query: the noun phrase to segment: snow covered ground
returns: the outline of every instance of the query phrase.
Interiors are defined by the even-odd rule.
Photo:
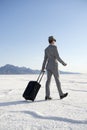
[[[60,75],[60,77],[61,82],[63,91],[69,93],[68,97],[63,99],[64,100],[60,100],[59,97],[54,78],[52,76],[51,89],[51,97],[54,99],[50,101],[46,101],[44,100],[45,94],[45,86],[46,76],[45,74],[41,82],[42,86],[39,92],[35,101],[36,102],[26,101],[24,100],[22,96],[24,90],[27,85],[28,81],[35,80],[37,79],[38,75],[0,75],[0,130],[87,130],[87,75],[83,74],[71,75],[64,74]]]

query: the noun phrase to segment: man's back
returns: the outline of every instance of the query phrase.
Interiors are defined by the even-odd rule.
[[[57,65],[58,66],[57,60],[56,56],[57,58],[56,53],[56,46],[54,45],[49,45],[45,50],[45,54],[47,58],[47,60],[48,60],[46,69],[48,69],[52,70],[56,69]]]
[[[50,59],[55,59],[55,52],[56,46],[54,45],[50,45],[45,49],[48,59],[52,58]]]

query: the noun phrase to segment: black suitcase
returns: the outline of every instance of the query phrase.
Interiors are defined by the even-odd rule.
[[[30,81],[27,86],[23,94],[23,96],[26,100],[30,100],[34,101],[39,90],[41,86],[41,84],[40,83],[42,78],[44,74],[44,72],[41,72],[39,76],[38,77],[37,81]]]

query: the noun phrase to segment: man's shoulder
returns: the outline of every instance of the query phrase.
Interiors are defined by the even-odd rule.
[[[49,45],[49,46],[45,48],[45,52],[46,51],[52,48],[56,49],[58,47],[55,45]]]
[[[47,51],[49,47],[48,45],[45,49],[45,51]]]

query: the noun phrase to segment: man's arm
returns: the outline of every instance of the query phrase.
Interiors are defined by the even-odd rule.
[[[44,71],[47,61],[48,57],[47,58],[46,49],[45,51],[44,60],[42,66],[42,71]]]
[[[66,66],[67,64],[60,58],[56,45],[55,47],[55,54],[56,58],[62,65]]]

